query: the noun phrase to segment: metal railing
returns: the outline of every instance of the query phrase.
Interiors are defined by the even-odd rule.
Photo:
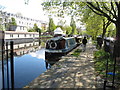
[[[118,61],[120,56],[118,54],[117,49],[120,49],[115,47],[120,45],[116,45],[115,41],[109,40],[105,40],[105,46],[104,44],[105,47],[104,48],[106,52],[109,52],[111,57],[109,57],[112,58],[113,62],[114,63],[110,63],[110,60],[108,60],[109,58],[107,58],[106,61],[106,76],[104,82],[104,90],[108,89],[106,88],[108,87],[112,89],[113,90],[116,88],[118,88],[120,85],[120,80],[118,81],[117,79],[119,75],[120,71],[119,67],[120,69],[120,65],[119,62],[116,61]],[[109,75],[111,78],[111,82],[108,77]],[[111,68],[112,68],[112,70],[108,70]],[[109,84],[110,83],[112,84]]]
[[[4,45],[4,40],[2,40],[2,51],[1,49],[2,54],[1,52],[2,56],[1,55],[2,59],[2,88],[3,90],[7,88],[7,90],[9,90],[11,88],[13,90],[14,90],[14,55],[13,51],[14,47],[13,49],[13,43],[14,45],[13,41],[10,41],[10,43],[6,42]],[[10,45],[10,49],[8,49],[8,45]],[[6,69],[5,67],[6,64]],[[10,58],[10,62],[9,60]]]

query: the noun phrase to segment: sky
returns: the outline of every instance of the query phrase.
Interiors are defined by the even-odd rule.
[[[12,14],[20,13],[23,14],[21,15],[29,18],[36,19],[49,22],[49,21],[48,17],[42,9],[42,5],[40,4],[44,1],[42,0],[0,0],[0,7],[1,5],[5,7],[2,11],[7,11],[9,13],[14,13]],[[67,16],[63,19],[66,20],[66,25],[70,25],[70,19],[71,21],[70,17]],[[56,24],[57,26],[59,19],[60,18],[53,17],[55,25]],[[29,1],[28,4],[25,4],[25,1]],[[80,24],[77,24],[78,27]]]
[[[24,16],[27,17],[35,19],[43,20],[48,21],[48,19],[47,14],[46,16],[43,10],[42,9],[42,5],[41,7],[42,0],[28,0],[29,1],[28,4],[25,4],[25,1],[28,1],[26,0],[0,0],[0,5],[4,6],[5,8],[1,11],[7,11],[9,13],[14,13],[15,14],[19,12],[20,13]]]

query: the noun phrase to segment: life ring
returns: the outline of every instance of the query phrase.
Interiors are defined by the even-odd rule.
[[[54,41],[52,41],[49,43],[50,47],[50,48],[55,49],[56,49],[57,45],[58,44]]]

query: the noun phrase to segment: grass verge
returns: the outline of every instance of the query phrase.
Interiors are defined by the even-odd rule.
[[[70,55],[77,57],[79,56],[82,51],[81,49],[77,49]]]
[[[104,50],[101,50],[94,52],[94,58],[95,66],[95,70],[98,77],[98,75],[103,79],[107,78],[106,77],[106,69],[107,59],[108,61],[108,73],[112,73],[114,69],[114,65],[113,67],[114,63],[114,59],[111,58],[110,54],[104,51]],[[116,67],[116,71],[115,75],[116,73],[115,77],[115,81],[120,82],[120,68],[119,70],[120,67],[120,66],[118,67],[117,65]],[[108,76],[108,80],[111,81],[112,81],[113,75],[107,74]]]

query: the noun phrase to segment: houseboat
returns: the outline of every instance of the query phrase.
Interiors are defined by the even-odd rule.
[[[74,37],[66,37],[58,36],[60,37],[56,37],[52,38],[46,42],[45,57],[46,60],[51,58],[56,59],[54,58],[58,58],[64,55],[65,55],[76,47],[77,45],[76,41]]]

